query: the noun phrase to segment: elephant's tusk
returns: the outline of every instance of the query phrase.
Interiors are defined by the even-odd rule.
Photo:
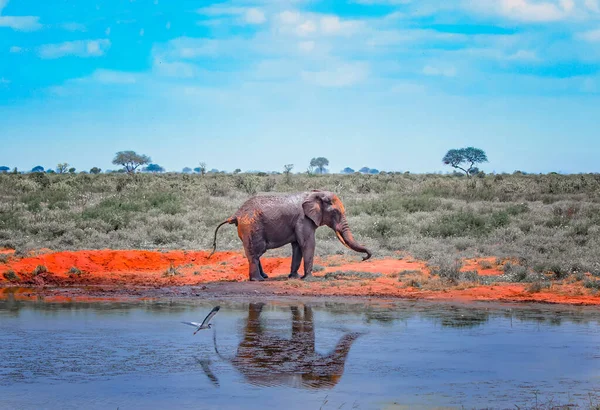
[[[345,241],[341,235],[338,231],[335,231],[336,235],[340,241],[343,245],[350,249],[352,249]]]

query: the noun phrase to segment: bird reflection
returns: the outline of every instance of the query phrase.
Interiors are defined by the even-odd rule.
[[[215,374],[214,374],[210,368],[210,363],[211,363],[209,359],[202,359],[196,358],[196,360],[200,365],[203,371],[215,387],[220,387],[219,381]]]
[[[244,331],[244,336],[238,347],[235,357],[226,360],[232,364],[246,379],[251,384],[263,386],[286,385],[299,388],[312,389],[326,389],[334,387],[339,381],[343,373],[346,360],[351,347],[354,342],[360,335],[359,333],[348,333],[341,338],[335,347],[330,353],[323,355],[315,351],[315,337],[312,308],[304,305],[302,311],[296,306],[291,306],[292,320],[291,328],[292,334],[291,339],[284,339],[266,332],[261,323],[260,317],[264,303],[254,303],[249,305],[248,318]],[[218,351],[215,339],[215,351],[223,358]]]

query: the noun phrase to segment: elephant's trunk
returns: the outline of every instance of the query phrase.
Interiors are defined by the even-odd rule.
[[[354,238],[352,234],[348,225],[347,220],[344,215],[341,221],[336,227],[335,231],[338,238],[342,244],[351,249],[357,252],[366,253],[367,255],[363,257],[363,261],[369,259],[372,255],[370,251],[365,247],[359,244]]]

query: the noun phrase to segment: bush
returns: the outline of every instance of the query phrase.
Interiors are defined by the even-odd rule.
[[[76,267],[71,267],[69,271],[70,274],[77,275],[81,275],[82,273],[82,271]]]
[[[217,182],[207,182],[206,185],[207,192],[208,192],[210,196],[222,197],[227,195],[229,191],[228,187],[225,184]]]
[[[584,286],[589,289],[600,290],[600,280],[589,279],[584,281]]]
[[[3,275],[5,279],[11,282],[15,282],[20,280],[19,276],[12,270],[6,271]]]
[[[258,186],[260,182],[260,179],[254,176],[250,175],[235,175],[235,184],[236,188],[241,189],[246,193],[250,195],[255,195],[258,190]]]
[[[447,238],[447,237],[464,236],[482,236],[490,231],[485,219],[481,216],[475,215],[473,211],[459,211],[450,214],[441,216],[433,223],[423,229],[422,233],[427,236]]]
[[[532,293],[537,293],[543,290],[543,289],[547,289],[551,286],[550,282],[546,281],[538,281],[531,283],[526,289],[527,292]]]
[[[181,275],[181,273],[178,268],[174,266],[171,264],[170,266],[163,274],[164,277],[171,277]]]
[[[32,271],[33,276],[36,276],[40,274],[48,272],[47,267],[43,265],[39,265]]]

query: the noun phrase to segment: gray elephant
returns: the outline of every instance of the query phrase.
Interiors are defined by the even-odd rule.
[[[334,387],[339,381],[344,371],[345,363],[352,344],[359,337],[361,333],[349,333],[342,337],[331,353],[323,356],[315,351],[315,337],[312,308],[308,306],[304,306],[303,316],[297,306],[291,306],[292,318],[292,334],[291,339],[283,339],[269,334],[263,329],[260,319],[263,303],[250,303],[248,317],[243,338],[238,347],[236,356],[231,359],[224,358],[218,351],[215,338],[215,350],[221,358],[231,363],[251,384],[263,386],[286,385],[294,387],[316,389],[326,389]]]
[[[268,277],[265,273],[260,262],[260,257],[269,249],[277,248],[292,243],[292,257],[290,278],[299,278],[298,272],[302,259],[304,259],[304,279],[312,275],[315,246],[315,232],[318,227],[326,225],[333,229],[341,243],[354,251],[367,253],[363,260],[371,258],[371,252],[365,247],[355,241],[348,225],[343,204],[335,194],[327,191],[313,190],[314,191],[287,195],[269,195],[252,197],[243,204],[235,214],[217,226],[214,236],[212,255],[216,250],[216,239],[219,228],[225,224],[236,224],[239,237],[242,241],[249,264],[249,280],[260,281]]]

